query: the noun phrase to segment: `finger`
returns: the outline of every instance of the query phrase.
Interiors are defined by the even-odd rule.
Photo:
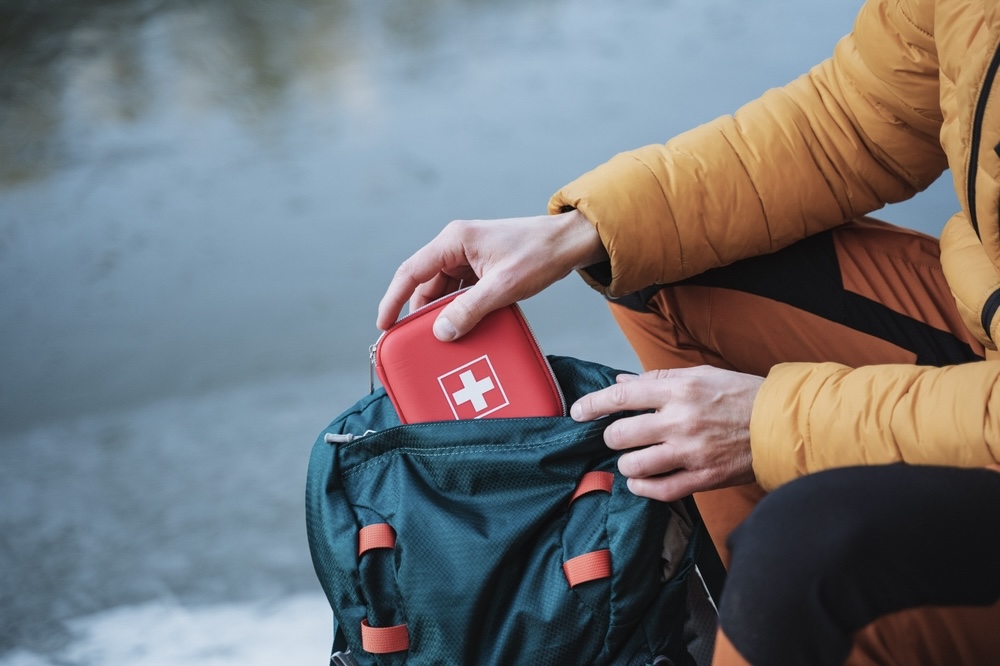
[[[445,227],[436,238],[419,249],[398,267],[380,302],[376,324],[380,329],[385,330],[393,324],[398,318],[403,306],[421,285],[432,280],[438,275],[456,267],[461,264],[463,259],[454,255],[457,244],[454,240],[453,223]]]
[[[713,485],[705,483],[697,473],[686,470],[680,470],[664,476],[648,478],[628,478],[626,484],[631,493],[636,495],[663,502],[671,502],[679,500],[694,493],[714,488]]]
[[[454,340],[466,334],[488,314],[493,311],[517,301],[517,296],[497,288],[490,275],[486,275],[480,280],[445,306],[435,322],[433,330],[436,337],[442,341]]]
[[[625,476],[629,478],[648,478],[676,472],[677,470],[686,469],[685,460],[678,454],[673,446],[665,443],[660,443],[629,451],[620,456],[618,462],[618,469]]]
[[[422,284],[433,280],[440,274],[437,268],[432,269],[428,263],[426,269],[420,267],[426,265],[421,257],[426,251],[426,247],[401,264],[389,284],[384,295],[379,304],[376,323],[379,329],[386,330],[397,321],[404,305],[418,290]]]
[[[613,450],[626,450],[662,443],[664,436],[664,432],[669,432],[669,424],[662,414],[654,412],[646,412],[637,415],[619,419],[608,426],[605,430],[603,436],[606,445]]]
[[[417,286],[413,294],[410,298],[409,305],[410,313],[446,295],[458,290],[463,281],[462,279],[442,272],[433,277],[428,281]]]
[[[578,421],[588,421],[622,411],[656,409],[665,404],[662,386],[652,382],[631,380],[618,383],[583,396],[573,404],[570,411],[572,418]]]
[[[397,321],[404,305],[419,283],[407,274],[402,276],[398,271],[387,288],[386,292],[379,303],[376,324],[380,330],[386,330]]]
[[[664,379],[679,371],[683,372],[688,369],[675,369],[658,369],[646,371],[640,374],[628,373],[624,373],[616,377],[616,381],[646,381],[651,380]]]

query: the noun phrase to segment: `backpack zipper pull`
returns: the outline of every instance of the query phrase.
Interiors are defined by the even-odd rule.
[[[345,433],[341,434],[335,433],[327,433],[324,437],[324,441],[329,444],[349,444],[356,440],[376,432],[377,431],[369,429],[359,435],[351,433]]]
[[[369,395],[373,394],[374,390],[376,354],[376,344],[369,345]]]

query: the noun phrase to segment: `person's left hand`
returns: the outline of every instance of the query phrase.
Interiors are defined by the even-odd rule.
[[[588,421],[624,410],[653,411],[622,419],[610,424],[603,435],[607,446],[615,450],[629,450],[620,457],[618,465],[632,493],[662,501],[674,501],[695,492],[754,481],[749,429],[753,401],[763,381],[762,377],[706,366],[693,368],[655,370],[639,375],[620,375],[616,384],[582,397],[571,407],[571,416],[578,421]]]

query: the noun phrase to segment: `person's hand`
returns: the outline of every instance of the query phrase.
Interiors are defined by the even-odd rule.
[[[489,312],[536,294],[574,270],[599,262],[607,256],[596,229],[576,210],[558,215],[483,221],[453,221],[435,238],[399,266],[379,306],[377,326],[384,331],[394,323],[407,299],[412,310],[453,291],[462,283],[474,286],[447,305],[438,316],[433,327],[435,336],[442,341],[453,340],[465,334]]]
[[[628,451],[619,458],[618,469],[626,477],[629,489],[635,494],[663,501],[674,501],[695,492],[754,481],[749,432],[750,417],[754,399],[764,379],[760,377],[707,366],[700,367],[650,371],[640,375],[622,375],[614,385],[582,397],[571,408],[571,416],[578,421],[587,421],[625,410],[642,411],[646,413],[614,421],[605,431],[604,438],[608,448]]]

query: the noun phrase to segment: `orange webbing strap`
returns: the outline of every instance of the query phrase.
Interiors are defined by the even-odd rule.
[[[614,474],[610,472],[600,471],[590,471],[583,475],[578,484],[570,500],[571,503],[584,494],[595,491],[611,492],[614,480]]]
[[[363,650],[372,654],[381,654],[409,650],[409,636],[406,624],[384,627],[371,627],[366,619],[361,621],[361,637]],[[373,549],[386,548],[391,549],[395,547],[396,539],[396,534],[393,528],[387,523],[376,523],[360,528],[358,536],[358,551],[359,557],[368,551]]]
[[[358,536],[358,553],[359,557],[369,550],[380,548],[394,548],[396,539],[395,530],[387,523],[377,523],[360,528]]]
[[[409,650],[409,638],[406,624],[384,627],[371,627],[366,619],[361,621],[361,637],[363,650],[371,654],[381,654]]]
[[[612,576],[610,550],[604,549],[583,554],[566,561],[563,566],[564,572],[571,588],[586,582]]]

